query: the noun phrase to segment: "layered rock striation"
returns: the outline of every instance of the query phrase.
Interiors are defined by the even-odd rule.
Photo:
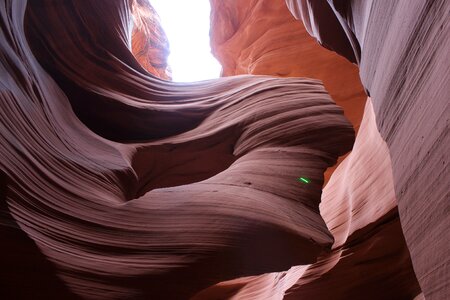
[[[171,80],[171,71],[167,61],[168,56],[170,52],[168,39],[160,23],[159,16],[148,0],[134,0],[132,4],[133,26],[131,40],[131,46],[132,52],[138,62],[150,73],[162,79]]]
[[[350,120],[356,130],[358,130],[362,117],[366,95],[360,81],[357,67],[335,53],[325,49],[310,37],[303,24],[294,18],[283,0],[261,0],[229,1],[211,0],[211,47],[213,53],[222,65],[222,76],[228,76],[244,74],[263,75],[269,75],[281,77],[304,77],[320,79],[333,99],[339,106],[343,107],[345,116]]]
[[[196,299],[210,299],[220,294],[239,299],[412,299],[421,291],[415,276],[408,249],[404,240],[397,209],[389,150],[378,131],[372,103],[369,99],[366,105],[362,124],[351,154],[341,164],[334,172],[322,195],[321,213],[335,240],[331,251],[322,255],[317,262],[308,266],[295,266],[287,272],[267,274],[259,277],[242,278],[219,284],[198,294]],[[304,27],[289,16],[284,1],[261,1],[241,1],[239,5],[214,1],[212,17],[213,33],[220,37],[212,40],[215,53],[224,66],[224,75],[249,72],[280,76],[290,75],[315,77],[322,80],[330,91],[348,89],[348,94],[339,94],[334,98],[338,104],[343,103],[345,115],[362,115],[357,106],[364,103],[363,99],[351,96],[361,90],[355,78],[335,75],[345,73],[357,76],[349,62],[360,62],[360,52],[354,51],[350,43],[336,45],[334,40],[347,39],[345,29],[341,27],[328,3],[318,1],[307,4],[319,11],[323,24],[311,25],[311,20],[304,18],[306,29],[312,34],[322,29],[317,38],[320,44],[345,56],[349,61],[337,59],[335,55],[323,49],[307,35]],[[309,11],[302,10],[292,2],[287,2],[288,6],[299,19]],[[324,26],[335,27],[331,31]],[[284,68],[291,71],[281,73]]]
[[[378,2],[285,0],[212,1],[212,48],[224,67],[223,75],[239,75],[194,83],[172,83],[166,61],[167,42],[152,7],[144,0],[54,1],[4,0],[0,5],[0,231],[2,246],[0,253],[0,298],[5,299],[409,299],[449,299],[448,244],[449,207],[448,194],[448,105],[450,29],[450,5],[447,0]],[[353,147],[352,151],[335,170],[328,168]],[[323,190],[325,170],[332,174]],[[322,49],[307,33],[329,50]]]
[[[414,269],[426,299],[446,299],[450,297],[450,265],[449,246],[450,205],[448,187],[449,172],[448,165],[448,150],[450,143],[448,134],[449,112],[450,61],[448,55],[450,47],[450,1],[399,1],[382,3],[375,1],[325,1],[287,0],[286,2],[295,16],[304,21],[308,31],[322,43],[349,59],[355,57],[359,65],[362,82],[372,97],[379,130],[388,147],[392,162],[394,186],[402,228],[411,256]],[[339,22],[341,27],[329,26],[331,12],[334,16],[334,23]],[[346,36],[329,34],[337,30],[346,32]]]
[[[222,65],[222,76],[228,76],[244,74],[263,75],[270,75],[280,77],[304,77],[320,79],[334,101],[344,109],[344,114],[352,124],[357,132],[361,121],[367,96],[360,82],[358,68],[339,55],[320,46],[308,33],[302,23],[294,18],[283,0],[261,0],[229,1],[211,0],[211,48],[213,53]],[[334,166],[327,170],[325,177],[326,183],[337,166]]]
[[[333,238],[319,212],[324,171],[352,147],[354,136],[353,128],[319,82],[313,79],[240,76],[189,84],[170,83],[153,76],[136,59],[130,51],[133,1],[7,1],[1,3],[0,59],[1,77],[0,125],[2,205],[1,210],[2,256],[2,292],[6,299],[25,297],[48,299],[186,299],[205,288],[219,282],[239,277],[285,270],[291,266],[312,263],[321,252],[331,247]],[[296,180],[301,175],[312,181],[303,186]]]
[[[339,299],[412,299],[419,294],[421,290],[415,275],[408,250],[402,233],[393,184],[392,167],[387,146],[377,129],[372,103],[370,99],[366,103],[364,117],[352,151],[333,173],[329,182],[323,191],[320,207],[321,214],[334,237],[334,243],[330,251],[323,252],[315,263],[293,267],[288,271],[238,279],[218,284],[203,291],[197,295],[196,300],[223,298],[230,299]]]

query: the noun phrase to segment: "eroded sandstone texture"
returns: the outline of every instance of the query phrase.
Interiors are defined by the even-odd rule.
[[[308,266],[296,266],[287,272],[267,274],[259,277],[243,278],[221,283],[199,293],[196,299],[209,299],[223,295],[238,299],[412,299],[421,292],[412,267],[407,245],[404,240],[397,210],[389,151],[378,131],[371,101],[367,101],[362,125],[351,153],[335,171],[322,195],[321,212],[335,239],[331,252],[322,254],[317,262]],[[348,62],[342,62],[327,51],[320,52],[320,47],[305,33],[305,29],[290,19],[283,1],[241,1],[239,6],[214,1],[213,24],[234,18],[232,23],[240,26],[217,25],[215,32],[223,28],[233,28],[233,34],[228,34],[228,38],[214,47],[217,56],[224,65],[225,75],[238,64],[241,72],[257,70],[269,75],[277,75],[277,65],[289,69],[297,76],[310,76],[324,80],[330,91],[338,90],[344,85],[349,91],[347,97],[358,91],[357,80],[347,77],[345,81],[335,74],[346,70]],[[343,106],[345,111],[358,112],[357,106]],[[227,56],[233,56],[236,62],[228,66]],[[359,104],[365,101],[354,97],[350,103]],[[304,64],[304,60],[312,60],[314,64]],[[241,52],[238,44],[247,45]],[[335,99],[339,104],[345,97]],[[218,34],[224,34],[228,30],[223,30]],[[356,58],[348,57],[352,61],[356,62]]]
[[[150,73],[162,79],[171,79],[171,74],[170,67],[168,66],[167,59],[169,52],[169,44],[164,31],[161,26],[158,15],[151,5],[147,0],[134,0],[132,5],[133,19],[133,28],[131,40],[132,47],[131,48],[134,55],[139,63]]]
[[[213,14],[214,36],[226,38],[214,41],[216,54],[223,56],[225,68],[233,60],[239,65],[223,75],[251,73],[318,78],[275,78],[267,76],[240,76],[189,84],[172,83],[156,77],[168,78],[164,37],[150,7],[140,0],[51,1],[4,0],[0,5],[0,236],[0,298],[9,299],[331,299],[448,299],[448,153],[448,126],[449,46],[449,1],[428,1],[285,1],[293,13],[324,46],[358,64],[364,88],[370,93],[355,143],[353,127],[358,128],[363,104],[362,91],[351,63],[317,46],[279,1],[228,1],[238,6],[237,18],[225,1],[212,1],[225,15]],[[353,146],[353,150],[334,172],[322,193],[324,171]],[[133,47],[132,31],[138,42],[150,34],[159,42]],[[251,33],[261,27],[269,40]],[[298,176],[311,178],[311,184],[299,184]],[[344,112],[334,103],[326,90],[344,107]],[[278,43],[268,42],[279,35]],[[244,45],[240,54],[232,52]],[[279,44],[284,50],[270,48]]]
[[[388,149],[377,129],[371,100],[366,105],[363,121],[352,151],[334,172],[322,195],[321,213],[335,240],[331,251],[322,253],[317,262],[310,265],[293,267],[287,272],[273,273],[260,276],[243,278],[221,283],[199,293],[195,299],[214,299],[220,295],[232,295],[234,299],[394,299],[412,299],[421,292],[411,264],[410,256],[403,237],[398,215]]]
[[[379,131],[388,146],[392,162],[394,185],[402,227],[411,256],[415,272],[426,299],[448,299],[450,295],[450,257],[449,253],[450,235],[448,229],[450,225],[449,174],[448,163],[450,142],[448,134],[450,79],[450,2],[445,0],[427,1],[331,1],[285,0],[295,16],[305,22],[310,33],[330,48],[350,59],[354,56],[359,63],[362,82],[372,97]],[[325,33],[336,31],[336,26],[330,26],[329,12],[333,12],[347,38]]]
[[[184,299],[215,283],[240,277],[285,270],[292,266],[312,263],[322,251],[331,247],[333,238],[319,213],[324,171],[351,148],[354,138],[353,128],[319,82],[313,79],[240,76],[189,84],[176,84],[155,78],[138,63],[130,50],[132,1],[121,0],[83,1],[26,1],[8,0],[1,3],[0,69],[1,79],[0,122],[1,126],[2,242],[1,282],[4,299],[33,297],[47,299]],[[303,186],[296,180],[300,176],[308,177],[312,183]]]
[[[357,67],[335,53],[322,48],[315,40],[311,38],[302,23],[295,19],[291,14],[283,0],[230,0],[226,1],[216,0],[211,0],[211,44],[212,52],[221,63],[223,70],[222,75],[227,76],[243,74],[266,75],[272,75],[282,77],[304,77],[320,79],[336,103],[344,109],[344,113],[357,130],[361,121],[366,95],[361,85]]]
[[[217,0],[211,0],[211,44],[212,52],[220,62],[223,70],[222,75],[227,76],[244,74],[265,75],[270,75],[282,77],[304,77],[320,79],[334,101],[344,109],[344,114],[353,125],[356,131],[358,131],[362,117],[366,95],[360,81],[357,67],[335,53],[327,50],[320,46],[308,33],[302,23],[294,18],[283,0],[231,0],[227,1]],[[332,166],[325,174],[326,182],[337,166]]]

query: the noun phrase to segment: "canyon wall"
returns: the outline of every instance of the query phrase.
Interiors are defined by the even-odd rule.
[[[211,299],[248,299],[252,300],[269,299],[412,299],[420,293],[420,288],[415,276],[408,249],[404,240],[398,214],[392,175],[392,168],[388,148],[378,132],[372,102],[368,99],[363,120],[352,151],[334,172],[328,184],[323,191],[320,207],[321,214],[334,237],[334,243],[331,250],[323,252],[316,262],[308,265],[296,266],[284,272],[267,274],[260,276],[242,278],[220,283],[197,294],[194,300]]]
[[[367,101],[363,124],[351,153],[336,170],[330,169],[333,174],[322,195],[321,212],[335,239],[331,253],[325,253],[312,265],[294,267],[287,272],[268,274],[260,277],[244,278],[222,283],[197,294],[199,299],[209,299],[216,295],[232,295],[233,299],[350,299],[412,299],[421,292],[412,267],[408,249],[404,240],[397,210],[389,151],[378,131],[371,101]],[[364,103],[357,70],[350,62],[358,63],[360,59],[347,44],[337,46],[323,39],[318,39],[321,45],[345,55],[347,59],[338,58],[336,54],[324,49],[310,37],[302,23],[295,20],[290,13],[284,1],[212,1],[212,37],[211,41],[213,52],[222,64],[224,76],[247,73],[280,76],[306,76],[321,79],[337,103],[343,106],[344,112],[356,127],[359,121],[355,116],[363,116],[358,107]],[[323,17],[328,26],[337,26],[333,31],[323,33],[324,37],[346,38],[345,30],[341,29],[338,20]],[[324,11],[324,16],[334,16],[333,11]],[[340,94],[332,91],[347,91]]]
[[[171,71],[167,61],[168,56],[170,52],[168,39],[160,23],[159,15],[147,0],[134,0],[132,4],[133,22],[133,26],[131,39],[131,50],[137,61],[150,73],[162,79],[171,80]]]
[[[150,5],[142,0],[51,1],[4,0],[0,5],[0,231],[2,246],[0,253],[0,298],[5,299],[377,299],[445,299],[449,297],[449,245],[448,156],[448,94],[450,62],[446,51],[449,47],[449,1],[302,1],[212,1],[212,49],[224,66],[223,78],[187,84],[165,81],[171,74],[166,62],[167,42]],[[337,168],[329,168],[351,150]]]
[[[293,14],[304,22],[309,32],[332,49],[350,59],[342,49],[351,49],[359,64],[362,83],[372,97],[379,131],[388,146],[391,157],[395,190],[403,232],[410,251],[414,269],[426,299],[448,299],[450,295],[450,258],[449,253],[450,235],[448,229],[450,225],[450,206],[448,185],[449,175],[448,163],[450,142],[448,134],[449,111],[450,62],[449,58],[450,40],[450,2],[445,0],[429,1],[395,1],[389,2],[367,1],[328,1],[286,0]],[[335,22],[341,23],[340,29],[346,31],[346,38],[323,33],[332,32],[337,28],[328,25],[330,12],[334,13]]]
[[[0,71],[1,80],[0,99],[1,209],[0,230],[2,241],[0,274],[2,299],[30,298],[37,299],[185,299],[214,284],[236,278],[286,270],[291,266],[313,263],[322,252],[332,246],[333,238],[319,212],[324,171],[352,147],[355,131],[318,80],[303,78],[274,78],[266,76],[239,76],[186,84],[168,82],[153,76],[137,61],[130,48],[133,23],[133,1],[123,0],[75,1],[27,1],[7,0],[0,4]],[[301,176],[308,178],[310,184],[302,184],[297,180]]]
[[[361,122],[366,96],[360,81],[357,67],[335,53],[327,50],[320,46],[307,32],[304,26],[291,15],[284,1],[254,0],[231,0],[227,1],[211,0],[211,44],[212,52],[222,65],[222,76],[228,76],[244,74],[265,75],[270,75],[282,77],[300,77],[317,78],[321,80],[332,98],[339,106],[343,107],[345,115],[357,131]]]
[[[228,76],[244,74],[263,75],[269,75],[281,77],[304,77],[320,79],[334,101],[344,109],[344,114],[352,124],[357,132],[361,121],[365,102],[367,97],[359,79],[358,68],[337,54],[322,47],[310,36],[303,25],[292,16],[284,1],[280,0],[233,0],[227,1],[211,0],[211,28],[210,32],[212,52],[222,65],[222,76]],[[337,166],[333,166],[324,174],[326,183]]]

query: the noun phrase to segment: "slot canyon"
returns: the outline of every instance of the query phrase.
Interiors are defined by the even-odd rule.
[[[170,45],[151,0],[0,0],[0,299],[81,299],[304,300],[379,299],[450,300],[449,104],[450,100],[450,0],[211,0],[210,31],[211,52],[222,65],[221,78],[186,83],[172,81],[168,58]]]

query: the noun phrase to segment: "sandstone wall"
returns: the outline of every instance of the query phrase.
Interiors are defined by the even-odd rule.
[[[130,50],[133,14],[131,0],[66,1],[24,1],[8,0],[0,4],[0,101],[0,175],[1,183],[0,230],[2,241],[0,269],[2,299],[13,299],[33,295],[33,299],[185,299],[214,284],[235,278],[285,270],[294,265],[313,263],[323,250],[331,247],[333,238],[319,212],[323,172],[352,147],[355,131],[318,80],[303,78],[273,78],[265,76],[240,76],[186,84],[168,82],[151,75],[136,59]],[[305,176],[312,181],[307,185],[299,185],[298,176]]]
[[[322,1],[286,0],[293,14],[302,19],[313,35],[344,56],[349,55],[341,49],[352,49],[360,68],[361,80],[373,99],[378,128],[382,137],[387,143],[392,161],[394,183],[401,223],[417,277],[426,299],[446,299],[450,297],[450,258],[449,254],[450,235],[447,228],[450,224],[450,205],[448,187],[449,172],[448,165],[448,151],[450,144],[448,132],[449,109],[450,63],[448,52],[450,48],[450,1],[397,1],[389,2],[367,1]],[[337,27],[328,26],[329,18],[325,17],[323,10],[332,11],[346,34],[344,38],[331,35],[325,36],[324,32],[333,32]]]
[[[335,53],[325,49],[309,36],[302,23],[298,21],[292,16],[283,0],[230,0],[226,1],[216,0],[211,0],[211,45],[212,51],[223,67],[222,76],[227,76],[243,74],[268,75],[283,77],[304,77],[320,79],[333,99],[340,106],[344,108],[344,113],[357,131],[362,117],[366,95],[361,85],[357,67]]]
[[[322,195],[321,212],[335,239],[332,252],[323,254],[315,265],[294,267],[287,272],[269,274],[254,278],[244,278],[219,284],[204,291],[198,295],[198,299],[206,299],[219,294],[233,295],[233,299],[332,299],[381,299],[411,299],[420,292],[401,229],[396,206],[390,157],[388,150],[378,131],[371,101],[368,101],[364,116],[364,125],[359,132],[351,154],[343,161],[333,174]],[[246,73],[282,76],[308,76],[321,79],[338,104],[343,106],[344,112],[356,127],[359,121],[355,116],[362,116],[357,106],[363,103],[357,72],[349,62],[360,62],[359,53],[355,54],[350,44],[337,45],[332,42],[328,42],[327,38],[346,38],[345,31],[341,28],[332,11],[318,10],[330,19],[322,18],[328,27],[337,27],[331,33],[323,30],[321,44],[346,56],[347,60],[340,59],[312,40],[304,27],[290,16],[284,1],[212,1],[212,49],[224,67],[223,76]],[[289,8],[301,18],[300,10],[291,4]],[[313,28],[323,29],[324,25]],[[323,5],[319,2],[310,5]],[[377,259],[377,265],[371,262]],[[384,285],[387,289],[378,289]]]
[[[2,242],[0,257],[1,298],[8,299],[268,299],[448,299],[448,240],[449,211],[448,190],[448,130],[449,42],[449,1],[286,1],[297,22],[282,1],[212,1],[213,39],[215,53],[224,63],[224,74],[265,74],[277,76],[244,75],[186,84],[160,80],[167,77],[165,41],[148,5],[136,0],[56,1],[5,0],[0,6],[0,235]],[[337,167],[323,190],[324,172],[353,147],[353,151]],[[156,46],[138,43],[133,54],[133,29],[141,43],[148,34],[155,34]],[[370,96],[363,115],[364,89]],[[312,180],[308,185],[297,181],[300,175]],[[321,48],[305,31],[315,36],[327,50]],[[358,69],[350,63],[357,63],[364,88],[358,83]],[[360,131],[354,141],[354,127]],[[330,49],[347,58],[337,57]]]
[[[133,25],[131,40],[131,49],[138,62],[150,73],[162,79],[171,80],[171,73],[170,66],[168,66],[167,58],[170,52],[168,40],[162,27],[157,13],[151,5],[149,1],[145,0],[134,0],[132,5]]]

